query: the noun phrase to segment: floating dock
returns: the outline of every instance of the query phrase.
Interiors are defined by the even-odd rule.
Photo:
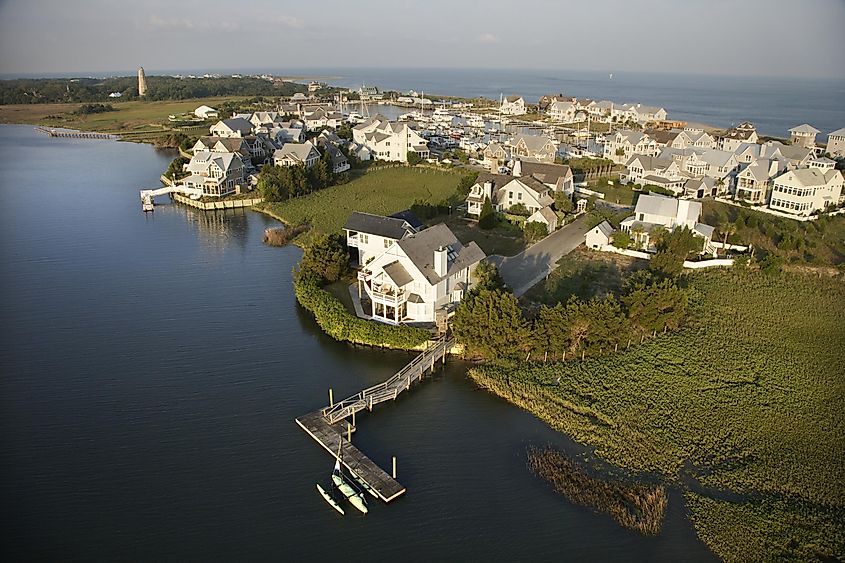
[[[422,379],[423,375],[429,370],[433,371],[438,360],[445,362],[446,355],[455,342],[444,338],[433,343],[410,363],[385,382],[364,390],[346,399],[297,418],[296,423],[335,458],[340,450],[341,463],[368,485],[386,503],[391,501],[402,495],[406,489],[392,476],[382,469],[344,437],[344,433],[351,433],[354,426],[347,422],[346,418],[365,408],[371,411],[374,405],[389,400],[395,400],[400,393],[410,389],[411,384]]]

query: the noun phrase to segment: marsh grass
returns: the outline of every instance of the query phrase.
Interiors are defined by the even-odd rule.
[[[550,483],[556,492],[564,496],[571,502],[609,515],[620,525],[647,535],[655,535],[659,533],[667,504],[666,488],[661,485],[651,485],[639,483],[625,483],[615,480],[605,480],[588,474],[586,470],[560,452],[550,447],[537,447],[533,446],[528,448],[527,455],[529,468],[537,475]]]

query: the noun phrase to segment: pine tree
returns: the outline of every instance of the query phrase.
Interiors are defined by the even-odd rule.
[[[492,229],[495,225],[495,213],[489,197],[485,197],[479,217],[478,223],[480,228],[485,229]]]

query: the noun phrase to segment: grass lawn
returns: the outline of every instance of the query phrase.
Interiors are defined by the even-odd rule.
[[[618,254],[594,251],[581,246],[557,262],[557,268],[542,282],[530,289],[524,296],[525,300],[551,305],[560,302],[565,302],[573,295],[585,300],[595,297],[603,297],[609,293],[617,294],[621,288],[625,278],[631,273],[649,266],[647,261]]]
[[[82,104],[78,103],[66,104],[25,104],[0,106],[0,123],[23,123],[92,131],[101,131],[125,134],[131,139],[133,135],[158,134],[169,132],[172,128],[168,121],[168,115],[191,112],[200,105],[205,104],[214,107],[225,100],[236,100],[241,98],[235,97],[217,97],[213,98],[172,101],[149,101],[105,102],[112,105],[117,111],[85,115],[72,115]]]
[[[487,230],[479,228],[476,221],[457,216],[447,217],[441,215],[428,223],[432,224],[445,222],[461,242],[465,244],[474,240],[488,256],[495,254],[506,256],[512,256],[524,250],[526,246],[522,230],[504,221],[500,221],[495,228]]]
[[[845,457],[845,377],[842,370],[845,329],[840,316],[845,309],[845,284],[841,279],[786,273],[771,278],[757,271],[743,274],[723,271],[687,274],[684,279],[692,291],[693,318],[685,329],[604,357],[553,364],[522,364],[513,368],[482,366],[469,371],[473,379],[493,392],[526,409],[583,444],[594,446],[596,454],[621,467],[662,475],[665,479],[683,483],[691,479],[721,492],[687,491],[688,507],[700,537],[722,558],[729,561],[788,560],[814,560],[820,555],[845,557],[845,472],[842,461]]]
[[[351,212],[356,211],[387,215],[409,208],[414,201],[419,199],[434,203],[447,199],[455,195],[461,174],[447,171],[440,171],[424,168],[399,167],[374,169],[346,184],[334,186],[300,197],[283,202],[264,204],[260,208],[291,226],[308,220],[314,233],[329,233],[340,232]]]

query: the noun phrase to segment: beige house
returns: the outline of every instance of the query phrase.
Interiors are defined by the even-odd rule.
[[[558,218],[556,213],[549,207],[543,207],[535,212],[527,218],[526,222],[537,222],[545,225],[547,229],[547,233],[552,233],[557,229],[558,223]]]
[[[531,214],[554,203],[554,198],[550,194],[551,188],[533,177],[529,176],[515,178],[510,176],[480,173],[466,200],[468,205],[467,213],[470,215],[479,216],[485,199],[489,198],[494,210],[500,212],[506,212],[515,205],[522,204]]]
[[[791,144],[809,148],[815,147],[815,137],[821,131],[807,124],[803,124],[789,129]]]
[[[834,157],[845,157],[845,128],[840,129],[832,132],[828,135],[828,140],[826,150],[827,153]]]
[[[503,146],[496,142],[492,142],[483,150],[483,162],[490,167],[491,171],[498,172],[501,167],[504,166],[508,158],[508,154]]]
[[[552,121],[563,123],[570,123],[574,122],[578,111],[576,104],[569,101],[553,101],[548,108],[548,114]]]
[[[726,133],[718,138],[718,148],[722,150],[735,152],[741,145],[745,143],[756,144],[760,140],[756,131],[756,126],[749,122],[742,122],[737,126],[728,130]]]
[[[781,161],[764,159],[759,159],[753,163],[745,166],[737,175],[734,198],[754,204],[762,205],[767,204],[773,178],[785,170],[785,165]]]
[[[815,167],[791,170],[775,178],[769,205],[771,209],[795,215],[807,216],[815,212],[824,210],[839,203],[843,185],[843,176],[839,171],[831,168],[826,169]]]
[[[304,143],[287,143],[273,153],[273,161],[275,166],[293,166],[303,164],[307,168],[311,168],[320,158],[320,153],[309,140]]]
[[[512,157],[520,157],[532,159],[542,162],[546,162],[553,163],[557,154],[558,146],[557,142],[553,141],[546,137],[535,135],[517,135],[512,141],[512,146],[511,153]]]
[[[602,221],[601,223],[586,233],[585,239],[585,243],[588,248],[601,249],[611,244],[611,240],[614,229],[607,221]]]

